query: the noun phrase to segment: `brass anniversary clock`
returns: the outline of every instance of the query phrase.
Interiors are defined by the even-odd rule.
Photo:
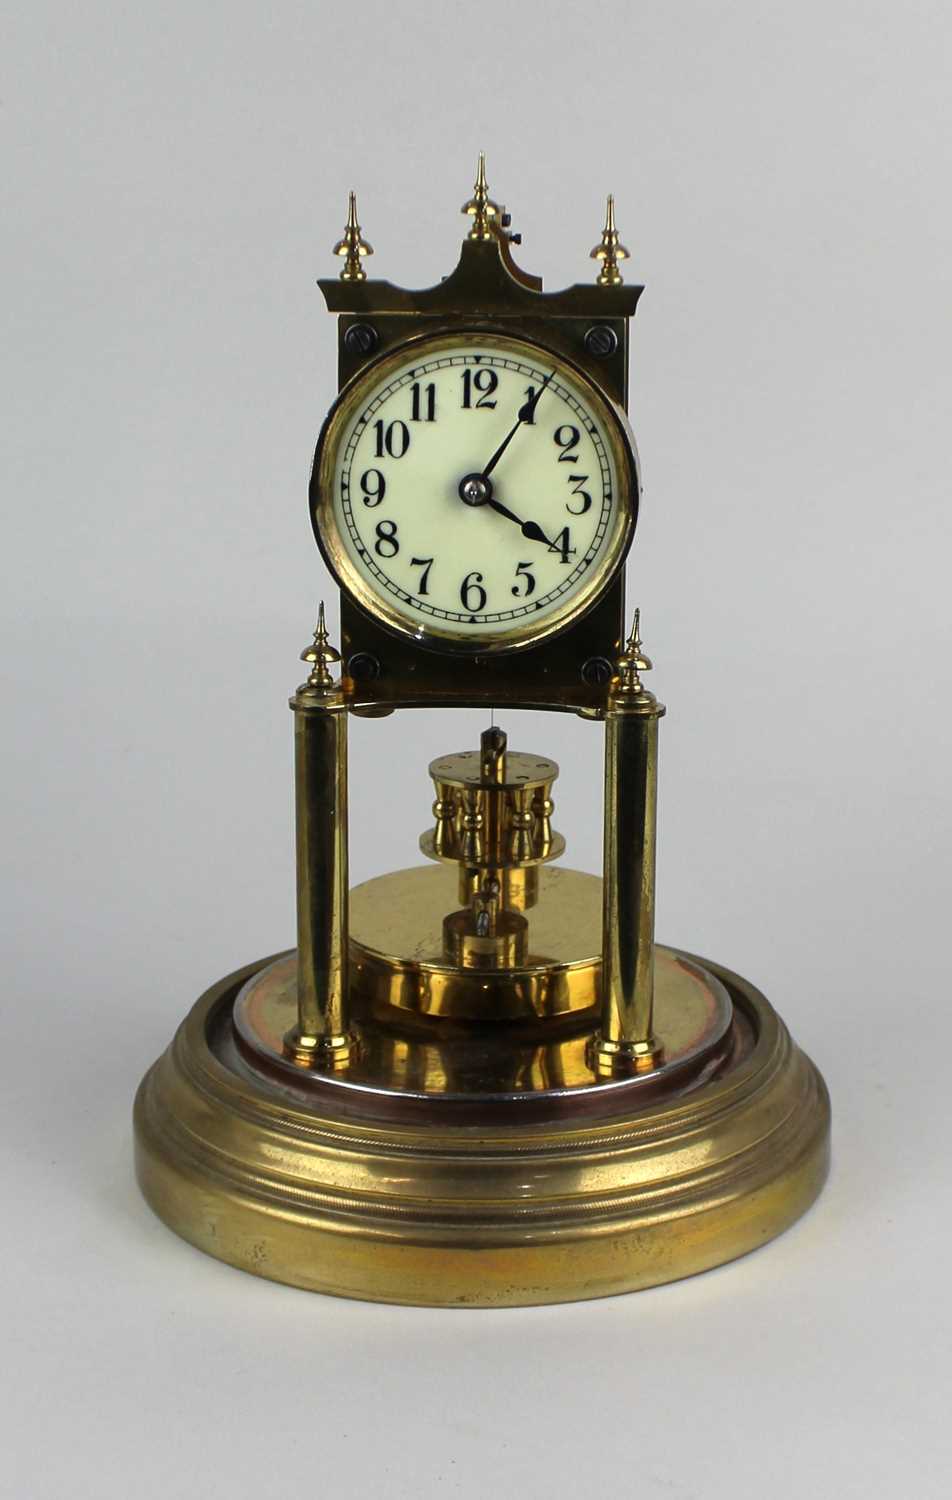
[[[657,735],[664,708],[647,688],[638,616],[625,631],[624,566],[639,515],[639,465],[626,417],[628,330],[642,288],[623,284],[611,198],[595,283],[550,293],[514,262],[509,217],[489,196],[481,157],[458,267],[436,287],[416,292],[365,278],[366,244],[351,199],[340,278],[319,283],[338,321],[340,393],[320,432],[309,495],[315,539],[340,588],[340,651],[331,646],[322,605],[304,682],[294,695],[298,943],[295,951],[255,961],[207,990],[140,1087],[135,1114],[138,1177],[147,1199],[168,1225],[203,1250],[257,1274],[324,1292],[395,1302],[481,1306],[563,1301],[635,1289],[694,1273],[742,1254],[781,1232],[815,1199],[827,1170],[830,1110],[824,1083],[761,992],[724,966],[654,943]],[[427,862],[348,887],[348,717],[374,718],[422,705],[577,712],[604,738],[604,859],[601,879],[563,867],[564,838],[553,825],[555,761],[513,748],[491,721],[478,742],[431,762],[432,814],[419,843]]]

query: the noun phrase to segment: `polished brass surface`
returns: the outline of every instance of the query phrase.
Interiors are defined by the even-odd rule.
[[[349,995],[347,769],[347,704],[337,689],[330,668],[340,655],[329,643],[322,602],[313,644],[302,651],[302,659],[312,664],[312,671],[289,703],[294,714],[298,957],[297,1017],[284,1036],[284,1049],[297,1066],[342,1069],[352,1060],[356,1045],[347,1015]]]
[[[357,208],[356,193],[349,192],[348,217],[343,237],[335,244],[333,254],[344,257],[345,263],[340,273],[340,279],[344,282],[361,282],[366,280],[366,273],[362,264],[362,259],[373,254],[373,249],[363,238],[357,216]]]
[[[361,1053],[339,1077],[347,1087],[335,1095],[343,1102],[385,1112],[396,1121],[404,1117],[408,1099],[415,1099],[428,1109],[463,1105],[470,1120],[495,1118],[501,1101],[520,1099],[534,1118],[610,1109],[621,1093],[631,1102],[684,1092],[719,1074],[741,1042],[732,1031],[732,1012],[728,994],[718,980],[684,956],[663,949],[659,951],[659,1024],[666,1042],[665,1062],[650,1075],[639,1074],[633,1091],[630,1079],[594,1080],[585,1054],[591,1014],[581,1010],[563,1017],[561,1026],[514,1014],[501,1029],[495,1017],[459,1019],[431,1018],[423,1025],[406,1013],[387,1012],[357,988],[353,996],[353,1013],[362,1037]],[[296,1004],[294,954],[276,960],[242,987],[234,1006],[235,1040],[252,1071],[297,1087],[326,1094],[319,1074],[297,1072],[282,1054],[281,1034]]]
[[[591,1064],[598,1074],[646,1071],[658,1065],[663,1048],[653,1023],[658,721],[666,710],[642,684],[639,673],[652,665],[641,649],[640,612],[636,610],[633,628],[611,684],[605,721],[604,870],[603,938],[604,972],[601,1025],[591,1044]]]
[[[450,913],[443,919],[443,953],[448,963],[465,971],[509,971],[524,964],[528,956],[528,923],[520,913],[500,908],[498,898],[499,884],[494,881],[487,887],[480,887],[470,907]]]
[[[538,898],[538,881],[514,880],[516,873],[526,874],[564,852],[565,840],[551,829],[551,787],[559,773],[557,764],[545,757],[508,750],[507,734],[498,727],[492,727],[483,733],[479,750],[468,750],[434,760],[428,769],[437,793],[433,806],[435,825],[421,836],[420,847],[429,858],[458,866],[458,897],[463,909],[448,914],[443,921],[443,954],[450,963],[466,970],[510,969],[524,966],[528,952],[528,925],[523,914]]]
[[[433,1043],[500,1052],[506,1069],[512,1064],[506,1050],[517,1044],[524,1050],[564,1044],[569,1050],[552,1072],[560,1072],[580,1087],[591,1088],[593,1079],[585,1058],[585,1044],[597,1021],[601,976],[600,940],[601,883],[597,877],[570,870],[543,870],[541,900],[529,921],[530,952],[524,964],[505,973],[465,974],[444,954],[438,914],[453,889],[450,873],[440,868],[417,867],[373,879],[351,891],[351,1013],[363,1035],[383,1026],[389,1035]],[[655,1071],[657,1080],[710,1059],[723,1045],[731,1023],[730,1005],[721,986],[681,957],[660,949],[659,1030],[665,1041],[665,1067]],[[293,957],[286,957],[255,979],[237,1003],[236,1023],[252,1050],[267,1056],[275,1052],[287,1011],[295,1002]],[[390,1088],[392,1080],[376,1073],[373,1061],[367,1056],[348,1074]],[[453,1021],[518,1022],[519,1026],[459,1032],[446,1024]],[[444,1091],[438,1077],[432,1091]],[[568,1055],[572,1072],[564,1073]],[[518,1068],[525,1073],[524,1054]]]
[[[409,1098],[402,1124],[386,1117],[388,1097],[355,1088],[346,1075],[291,1072],[290,1084],[250,1071],[233,1042],[231,1015],[237,993],[265,965],[254,964],[212,987],[193,1008],[171,1046],[142,1082],[135,1109],[137,1174],[145,1197],[169,1226],[200,1249],[243,1269],[300,1287],[365,1299],[455,1307],[483,1307],[578,1300],[642,1288],[691,1274],[744,1254],[777,1235],[809,1207],[823,1183],[828,1163],[829,1105],[823,1082],[760,992],[719,965],[701,964],[729,993],[744,1040],[713,1079],[639,1105],[647,1079],[614,1080],[579,1091],[608,1114],[577,1115],[556,1090],[549,1107],[564,1110],[536,1123],[524,1110],[532,1095],[498,1103],[496,1115],[475,1129],[460,1104],[447,1100],[448,1117],[434,1117],[431,1105]]]
[[[433,806],[435,825],[421,836],[420,847],[427,857],[461,865],[467,870],[476,867],[496,872],[534,866],[558,857],[565,849],[565,839],[550,827],[554,807],[550,793],[559,770],[555,761],[531,753],[507,751],[503,731],[490,731],[501,737],[501,755],[489,765],[480,761],[484,751],[466,750],[432,760],[428,770],[437,791]]]
[[[597,1023],[601,925],[601,882],[595,877],[552,866],[539,871],[538,903],[528,917],[528,954],[507,972],[474,974],[463,971],[446,956],[442,918],[458,894],[451,868],[421,866],[378,877],[351,891],[351,946],[353,987],[377,1015],[392,1007],[414,1015],[469,1019],[564,1020],[568,1012],[579,1014],[583,1029],[592,1031]]]
[[[622,283],[623,277],[618,265],[618,261],[630,258],[630,252],[621,242],[615,225],[614,204],[613,194],[607,197],[606,218],[600,242],[591,250],[591,258],[599,260],[602,266],[596,279],[598,286],[609,287],[617,286]]]

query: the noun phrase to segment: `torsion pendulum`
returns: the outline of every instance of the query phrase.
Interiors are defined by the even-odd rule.
[[[509,215],[490,198],[481,156],[458,267],[435,287],[417,292],[366,278],[364,240],[351,194],[339,279],[319,282],[329,310],[338,315],[340,393],[320,432],[309,494],[319,550],[340,588],[340,652],[331,643],[322,605],[302,684],[291,699],[295,740],[297,949],[258,960],[218,981],[197,1002],[139,1088],[134,1115],[139,1183],[154,1211],[187,1241],[235,1266],[301,1287],[358,1298],[417,1304],[491,1306],[567,1301],[648,1287],[729,1261],[779,1234],[813,1202],[827,1173],[830,1115],[825,1084],[761,992],[724,966],[654,942],[659,701],[648,688],[639,614],[626,627],[625,564],[639,512],[639,467],[626,413],[629,326],[643,288],[625,283],[611,197],[594,282],[551,294],[514,262]],[[431,762],[432,814],[419,846],[429,862],[348,886],[348,721],[424,706],[569,711],[602,728],[605,783],[602,878],[563,867],[564,838],[554,825],[555,760],[509,747],[506,733],[491,723],[472,746]],[[383,770],[373,791],[384,817],[388,787]]]

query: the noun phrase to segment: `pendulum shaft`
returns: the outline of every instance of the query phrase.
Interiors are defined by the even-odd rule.
[[[590,1060],[596,1074],[608,1076],[651,1070],[661,1060],[653,1029],[654,947],[658,722],[665,709],[642,685],[637,672],[651,666],[640,647],[636,624],[609,696],[606,712],[602,1006],[601,1028],[590,1049]]]

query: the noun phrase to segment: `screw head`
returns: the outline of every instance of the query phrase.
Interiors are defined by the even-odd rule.
[[[344,334],[344,347],[347,352],[355,355],[366,356],[373,352],[379,341],[377,331],[371,325],[364,323],[357,323],[350,326]]]
[[[613,665],[607,658],[596,656],[587,660],[582,666],[581,675],[583,682],[590,686],[598,686],[607,684],[613,676]]]
[[[358,652],[351,656],[347,663],[348,675],[357,682],[369,682],[379,678],[381,667],[379,660],[369,652]]]
[[[616,333],[610,326],[602,324],[591,327],[586,333],[584,339],[584,347],[591,356],[598,358],[606,358],[617,352],[619,340]]]

